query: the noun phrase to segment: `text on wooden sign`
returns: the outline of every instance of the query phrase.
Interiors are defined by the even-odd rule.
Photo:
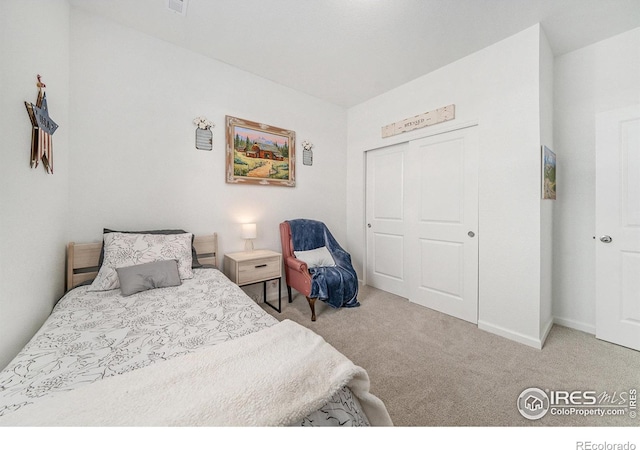
[[[382,137],[384,138],[400,134],[406,132],[455,119],[455,105],[452,104],[447,106],[434,110],[409,118],[382,127]]]

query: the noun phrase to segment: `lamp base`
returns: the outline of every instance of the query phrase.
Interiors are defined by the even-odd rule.
[[[252,239],[245,239],[245,251],[250,252],[252,252],[254,249],[253,243]]]

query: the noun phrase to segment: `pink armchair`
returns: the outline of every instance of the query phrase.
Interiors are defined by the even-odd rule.
[[[336,240],[323,222],[309,219],[293,219],[280,223],[280,229],[285,273],[289,302],[292,302],[291,288],[295,289],[306,297],[312,312],[312,321],[316,321],[315,306],[316,300],[320,299],[332,308],[338,308],[345,307],[349,308],[361,306],[357,299],[358,289],[357,275],[353,267],[349,253],[344,250]],[[329,253],[330,257],[323,256],[318,258],[305,259],[311,266],[295,256],[299,252],[313,252],[318,250],[324,254]]]
[[[297,259],[294,254],[294,250],[290,227],[289,223],[285,221],[279,225],[280,229],[283,259],[289,304],[292,302],[292,287],[306,297],[312,312],[311,320],[316,322],[315,306],[316,298],[310,298],[311,288],[311,283],[312,279],[306,263]]]

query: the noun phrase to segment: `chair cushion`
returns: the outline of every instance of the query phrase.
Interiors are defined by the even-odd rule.
[[[293,251],[296,258],[303,261],[307,264],[308,268],[325,267],[332,267],[336,266],[336,263],[327,247],[323,245],[323,247],[305,251]]]

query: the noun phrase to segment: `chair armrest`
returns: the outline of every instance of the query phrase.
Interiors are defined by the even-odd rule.
[[[288,256],[284,258],[284,264],[289,268],[298,272],[303,273],[308,273],[308,268],[306,263],[305,262],[295,258],[295,257]]]
[[[307,297],[311,294],[311,289],[312,279],[306,263],[291,256],[286,256],[284,260],[286,280],[287,286],[292,287],[302,294]]]

